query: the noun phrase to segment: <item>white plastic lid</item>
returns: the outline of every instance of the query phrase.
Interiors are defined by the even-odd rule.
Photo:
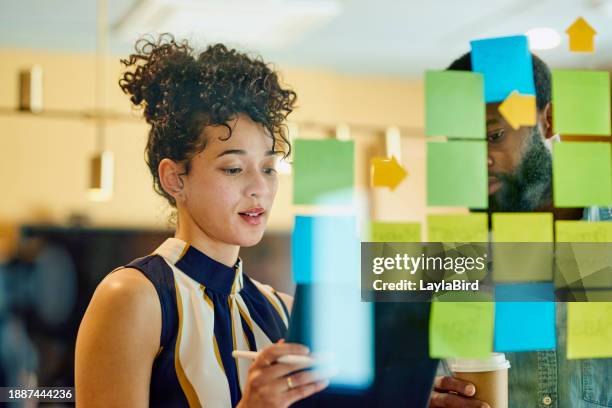
[[[510,364],[508,360],[506,360],[504,353],[493,353],[489,358],[479,359],[475,359],[453,358],[448,360],[450,370],[454,372],[480,372],[493,371],[510,368]]]

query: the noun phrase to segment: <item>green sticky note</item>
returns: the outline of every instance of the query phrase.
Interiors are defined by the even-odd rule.
[[[376,222],[371,223],[371,238],[372,242],[421,242],[421,227],[420,223],[398,223]]]
[[[493,239],[495,243],[493,251],[493,277],[495,282],[530,282],[551,280],[553,276],[553,213],[493,213],[492,220]]]
[[[600,222],[578,221],[560,220],[556,222],[556,241],[559,242],[612,242],[612,222]]]
[[[488,222],[486,213],[476,213],[474,214],[458,214],[428,215],[427,220],[428,242],[488,242]]]
[[[451,141],[447,142],[427,142],[427,203],[431,206],[446,206],[467,207],[477,209],[487,208],[488,204],[487,167],[486,163],[487,157],[487,147],[484,141]]]
[[[552,213],[493,213],[492,219],[493,238],[495,242],[553,242],[553,218]]]
[[[426,126],[425,131],[427,136],[442,136],[463,138],[484,139],[486,131],[485,106],[484,99],[484,82],[482,74],[467,71],[427,71],[425,75],[425,92]]]
[[[571,302],[567,304],[568,309],[567,314],[567,359],[593,358],[612,358],[612,302]]]
[[[556,207],[574,207],[607,206],[612,204],[612,176],[610,144],[605,142],[562,142],[554,144],[553,155],[553,181],[554,203]]]
[[[448,358],[452,357],[475,358],[481,358],[488,357],[492,351],[493,341],[494,315],[494,302],[446,302],[432,301],[429,330],[429,353],[432,358]]]
[[[553,124],[554,131],[561,134],[580,135],[596,135],[609,136],[611,132],[610,82],[609,73],[602,71],[588,71],[552,70],[552,90]]]
[[[296,139],[294,145],[293,180],[293,204],[323,205],[350,204],[353,198],[354,184],[354,141],[322,140],[316,140]]]

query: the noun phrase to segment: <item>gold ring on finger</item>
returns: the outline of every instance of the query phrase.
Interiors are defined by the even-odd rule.
[[[291,377],[292,376],[287,376],[286,379],[287,385],[289,390],[293,389],[293,383]]]

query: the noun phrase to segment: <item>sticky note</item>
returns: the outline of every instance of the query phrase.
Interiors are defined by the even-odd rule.
[[[612,222],[594,222],[561,220],[556,222],[556,243],[555,282],[558,287],[567,287],[580,291],[579,296],[590,295],[589,293],[582,293],[585,288],[596,288],[603,289],[612,287]]]
[[[516,302],[496,302],[495,311],[494,350],[498,352],[511,352],[556,349],[555,316],[555,302],[530,302],[518,301]]]
[[[601,142],[562,142],[554,144],[553,155],[553,183],[554,203],[555,207],[574,207],[607,206],[612,204],[612,176],[610,143]]]
[[[487,164],[487,147],[484,141],[451,141],[447,142],[427,142],[427,204],[431,206],[446,206],[467,207],[477,209],[487,208],[488,204]]]
[[[612,222],[598,222],[580,221],[560,220],[555,222],[556,228],[556,241],[559,242],[612,242]]]
[[[612,357],[612,302],[572,302],[567,304],[567,359],[592,358],[608,358]]]
[[[427,136],[442,136],[462,138],[484,139],[486,131],[483,76],[479,73],[459,71],[427,71],[425,75],[425,110],[426,116],[425,132]]]
[[[373,222],[371,225],[371,240],[374,242],[421,242],[421,227],[420,223],[399,223],[377,222]]]
[[[493,239],[495,243],[493,250],[493,277],[495,282],[529,282],[545,280],[551,280],[553,275],[553,218],[552,213],[493,213],[492,220]]]
[[[515,90],[524,95],[535,95],[535,90],[532,61],[532,57],[528,47],[527,36],[511,36],[471,41],[471,53],[472,71],[484,73],[485,97],[485,103],[500,102],[506,99],[511,92]]]
[[[432,358],[448,358],[452,357],[483,358],[491,354],[493,345],[494,303],[490,302],[450,302],[437,301],[432,302],[429,332],[429,353]]]
[[[492,219],[493,238],[495,242],[553,242],[553,218],[552,213],[493,213]]]
[[[536,97],[533,95],[521,95],[517,92],[513,91],[504,102],[499,105],[498,110],[504,118],[514,129],[518,129],[522,126],[535,126],[536,122]]]
[[[407,175],[407,173],[403,167],[399,164],[393,155],[390,159],[386,158],[376,157],[371,159],[371,183],[373,187],[387,187],[391,190],[395,190]]]
[[[569,47],[571,52],[594,52],[594,37],[597,32],[593,28],[583,17],[578,17],[566,31],[569,36]]]
[[[608,72],[597,71],[552,70],[552,91],[553,127],[555,132],[566,135],[590,135],[609,136],[611,132],[610,103],[610,78]]]
[[[428,215],[427,220],[428,242],[488,242],[488,222],[486,213],[475,213],[473,214],[452,214]]]
[[[294,145],[295,153],[293,165],[294,188],[293,193],[293,204],[321,205],[350,204],[353,198],[354,182],[354,141],[322,140],[314,140],[296,139]]]
[[[292,238],[292,268],[293,278],[296,283],[305,283],[332,282],[336,283],[353,282],[360,277],[360,241],[358,236],[355,217],[349,216],[296,216]]]

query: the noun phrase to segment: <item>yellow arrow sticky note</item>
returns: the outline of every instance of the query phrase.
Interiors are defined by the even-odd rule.
[[[393,155],[391,159],[385,158],[373,158],[371,161],[371,174],[372,186],[377,187],[388,187],[392,190],[394,190],[408,174],[404,169],[397,161]]]
[[[536,122],[536,100],[535,95],[520,95],[517,91],[513,91],[500,105],[498,109],[507,122],[515,129],[517,129],[521,126],[535,126]]]
[[[566,31],[569,36],[569,41],[570,51],[575,52],[594,52],[594,37],[597,33],[589,23],[581,17],[578,17]]]

